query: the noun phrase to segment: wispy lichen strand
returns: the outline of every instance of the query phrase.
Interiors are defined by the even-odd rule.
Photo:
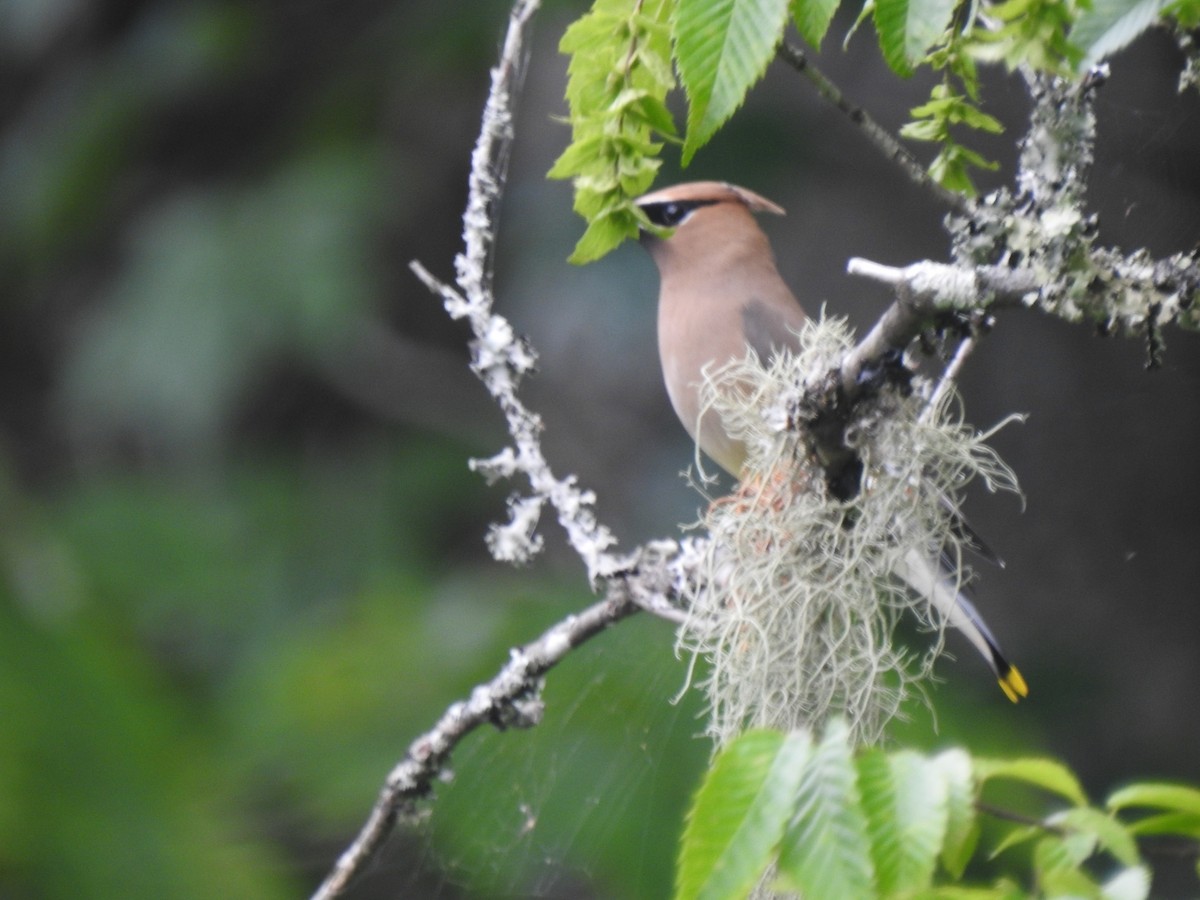
[[[814,386],[804,384],[803,373],[828,373],[852,346],[847,328],[836,320],[806,326],[801,354],[778,358],[765,370],[752,358],[710,373],[705,396],[731,432],[747,442],[751,461],[740,492],[711,506],[705,522],[712,535],[699,578],[690,589],[690,613],[678,639],[682,652],[705,655],[712,663],[704,682],[711,709],[710,730],[721,744],[748,727],[815,727],[834,713],[846,716],[858,741],[873,742],[907,697],[926,680],[940,645],[941,618],[891,576],[898,559],[915,549],[932,560],[944,549],[956,555],[959,544],[948,523],[943,499],[957,494],[971,478],[983,477],[991,487],[1016,489],[1013,475],[984,443],[984,438],[952,416],[953,400],[944,395],[934,410],[926,408],[932,386],[920,381],[908,396],[889,390],[860,405],[860,416],[846,438],[865,463],[863,489],[852,501],[837,501],[826,492],[824,474],[793,427],[797,399]],[[908,650],[892,640],[897,620],[910,611],[937,634],[929,652]]]

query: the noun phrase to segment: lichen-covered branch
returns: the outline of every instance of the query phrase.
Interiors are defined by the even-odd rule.
[[[442,299],[448,313],[455,319],[467,319],[473,333],[471,367],[501,408],[514,443],[490,459],[472,461],[472,466],[490,482],[522,473],[528,478],[531,494],[509,498],[510,522],[490,528],[488,546],[498,560],[523,563],[539,552],[543,543],[536,530],[541,510],[547,502],[554,508],[573,548],[585,562],[592,585],[628,564],[608,553],[617,540],[593,515],[594,494],[578,487],[573,476],[556,478],[542,452],[539,438],[542,425],[540,417],[528,409],[516,394],[522,377],[537,368],[534,349],[516,335],[509,321],[493,311],[491,256],[495,238],[494,210],[503,188],[509,147],[513,138],[512,99],[520,71],[524,31],[541,0],[518,0],[512,10],[508,31],[482,117],[481,131],[472,155],[468,201],[463,220],[464,251],[455,259],[457,290],[435,278],[419,263],[412,263],[413,272]]]
[[[946,312],[970,312],[1021,304],[1074,323],[1092,322],[1101,332],[1144,336],[1150,365],[1158,364],[1163,348],[1162,326],[1171,324],[1190,329],[1200,328],[1200,312],[1195,301],[1200,290],[1200,248],[1157,259],[1141,248],[1129,252],[1097,245],[1098,218],[1087,211],[1085,194],[1095,140],[1094,95],[1108,76],[1102,66],[1077,84],[1033,75],[1028,80],[1034,103],[1029,130],[1024,139],[1014,190],[998,190],[973,206],[968,214],[952,214],[946,223],[954,242],[952,263],[924,261],[896,269],[859,259],[850,260],[849,272],[893,285],[897,298],[864,340],[848,355],[840,371],[844,388],[852,393],[862,370],[889,351],[903,350],[915,337]]]
[[[492,527],[487,540],[493,556],[502,561],[523,562],[539,551],[542,541],[536,530],[541,509],[547,503],[555,510],[571,544],[586,565],[590,583],[605,592],[604,599],[554,625],[538,639],[516,651],[492,680],[475,688],[467,699],[451,705],[432,729],[414,741],[388,777],[366,821],[313,896],[315,900],[338,898],[373,858],[397,822],[427,798],[459,742],[485,723],[499,728],[530,727],[540,722],[542,677],[574,648],[640,609],[673,621],[683,620],[676,602],[689,577],[693,551],[671,540],[652,542],[630,554],[612,554],[616,542],[611,532],[594,518],[594,494],[578,487],[574,476],[556,477],[540,447],[541,419],[522,403],[516,391],[522,378],[536,367],[536,354],[494,310],[490,259],[495,237],[494,213],[504,182],[504,169],[512,136],[512,94],[519,76],[525,31],[541,0],[515,0],[499,63],[492,71],[490,90],[472,160],[468,202],[464,217],[464,251],[456,259],[457,287],[444,283],[415,261],[411,269],[442,301],[452,318],[467,320],[473,332],[471,367],[504,413],[513,444],[487,460],[472,460],[472,467],[490,481],[522,475],[529,481],[530,494],[509,498],[510,521]]]

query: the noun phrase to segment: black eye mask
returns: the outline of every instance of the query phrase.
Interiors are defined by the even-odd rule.
[[[715,205],[719,200],[676,200],[647,203],[640,206],[653,224],[662,227],[675,227],[682,223],[694,210],[705,206]]]

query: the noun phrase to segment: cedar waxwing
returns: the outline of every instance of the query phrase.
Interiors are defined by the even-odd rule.
[[[701,386],[705,366],[719,366],[753,352],[765,365],[776,350],[799,348],[798,334],[807,315],[779,274],[769,242],[754,218],[754,212],[784,213],[781,207],[749,190],[720,182],[697,182],[674,186],[644,195],[635,202],[653,224],[674,230],[665,238],[643,229],[640,238],[659,270],[658,343],[665,383],[674,411],[702,451],[733,476],[739,477],[746,457],[745,447],[727,434],[716,411],[709,409],[701,416]],[[978,612],[956,587],[952,576],[914,550],[905,556],[895,574],[934,605],[950,624],[962,631],[989,664],[1006,695],[1015,702],[1029,692],[1021,674],[1006,659]],[[960,523],[969,539],[974,535]]]

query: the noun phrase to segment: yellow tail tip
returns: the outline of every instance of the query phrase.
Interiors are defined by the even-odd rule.
[[[1010,666],[998,680],[1000,687],[1011,702],[1016,703],[1022,698],[1027,697],[1029,692],[1027,684],[1018,669],[1014,666]]]

